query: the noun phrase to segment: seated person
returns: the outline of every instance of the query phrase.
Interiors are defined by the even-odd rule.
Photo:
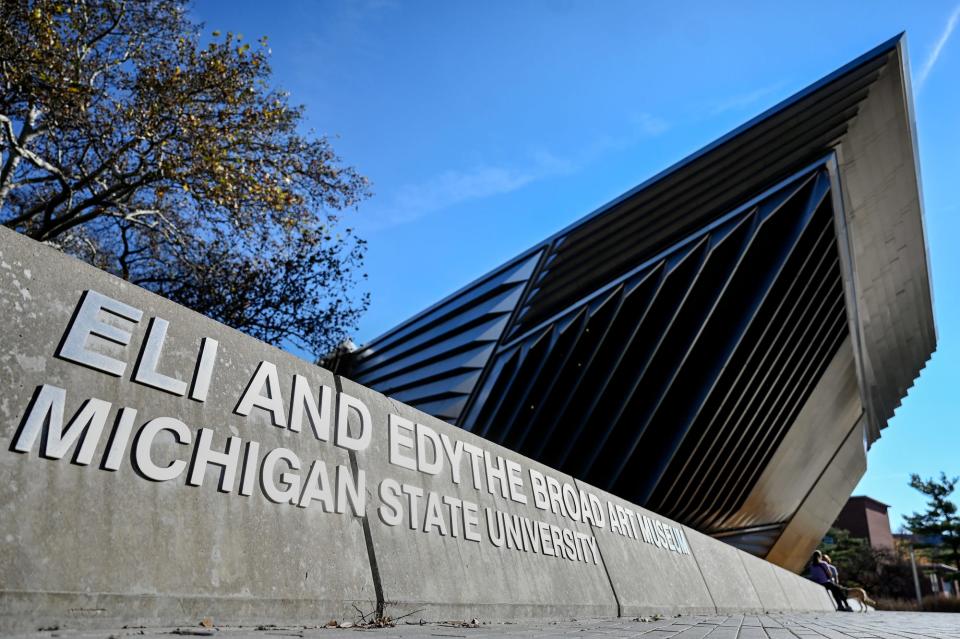
[[[810,565],[809,578],[815,582],[824,586],[831,594],[835,599],[839,611],[852,611],[846,600],[846,594],[843,588],[833,582],[833,573],[830,569],[830,566],[823,559],[822,553],[816,550],[813,554]]]

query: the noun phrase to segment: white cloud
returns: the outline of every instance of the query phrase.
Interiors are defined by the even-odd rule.
[[[724,100],[715,103],[711,111],[711,115],[716,115],[730,111],[738,111],[746,108],[776,92],[784,86],[784,82],[781,81],[774,84],[756,89],[752,91],[732,96]]]
[[[468,201],[481,199],[513,192],[540,180],[573,173],[609,152],[635,145],[642,140],[660,135],[670,127],[667,121],[643,111],[626,115],[623,129],[616,135],[605,135],[594,138],[570,159],[558,156],[544,150],[531,154],[525,162],[514,165],[480,165],[467,169],[451,169],[435,175],[422,182],[403,185],[394,194],[387,205],[365,210],[363,227],[367,230],[381,230],[411,222],[431,213]]]
[[[573,164],[546,151],[533,154],[531,161],[524,166],[514,167],[481,165],[467,170],[451,170],[445,171],[421,183],[403,185],[397,192],[390,207],[383,211],[372,214],[371,226],[378,229],[388,228],[409,222],[428,214],[466,201],[490,197],[515,191],[535,181],[572,172],[575,168]]]
[[[665,132],[669,127],[668,123],[663,119],[648,113],[643,112],[634,114],[630,119],[637,133],[644,137],[650,137],[658,135]]]
[[[944,30],[938,39],[924,63],[917,77],[916,86],[918,90],[924,85],[932,70],[939,58],[947,42],[960,21],[960,5],[957,5],[949,17],[945,26]]]
[[[670,126],[669,122],[655,115],[645,112],[631,112],[624,116],[623,125],[614,133],[608,133],[595,136],[585,143],[574,164],[578,167],[586,166],[607,154],[612,152],[630,148],[640,143],[644,140],[658,136],[669,130]]]

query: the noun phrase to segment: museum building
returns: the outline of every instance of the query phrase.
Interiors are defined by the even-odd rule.
[[[933,352],[936,341],[906,43],[902,34],[865,54],[362,347],[326,365],[393,398],[787,568],[800,570],[866,470],[868,453]]]

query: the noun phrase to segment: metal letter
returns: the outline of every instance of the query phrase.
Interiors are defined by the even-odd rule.
[[[338,396],[338,413],[335,445],[344,448],[357,451],[366,449],[370,445],[372,434],[372,420],[368,407],[361,401],[341,391]],[[349,431],[349,415],[351,407],[360,418],[360,433],[356,436],[351,435]]]
[[[45,432],[42,456],[51,459],[61,459],[82,436],[82,442],[75,456],[74,463],[81,465],[90,465],[112,404],[96,398],[90,398],[84,402],[64,429],[63,422],[66,390],[56,386],[44,384],[37,392],[31,404],[23,426],[14,444],[14,451],[24,453],[30,451],[41,431]]]
[[[435,475],[439,474],[443,467],[442,445],[439,437],[436,432],[431,428],[417,422],[416,427],[417,450],[416,453],[418,470],[429,475]],[[427,441],[432,449],[433,461],[428,461]]]
[[[195,448],[193,464],[188,478],[187,483],[193,486],[202,486],[207,464],[213,464],[222,468],[218,489],[221,492],[228,493],[232,491],[237,469],[240,460],[241,438],[231,435],[227,440],[226,451],[222,453],[211,449],[213,434],[211,429],[201,428]]]
[[[218,350],[218,341],[212,338],[204,337],[201,342],[201,347],[197,367],[192,381],[190,393],[190,398],[203,403],[207,398],[210,383]]]
[[[157,371],[169,323],[162,318],[154,317],[149,322],[146,337],[139,356],[133,376],[132,381],[164,391],[179,396],[185,395],[187,390],[186,382],[168,376]]]
[[[264,458],[261,468],[261,487],[267,499],[275,503],[296,503],[299,495],[300,481],[299,475],[291,472],[281,472],[279,478],[280,483],[284,485],[285,489],[279,488],[274,482],[274,467],[279,460],[285,461],[290,469],[296,471],[300,470],[301,464],[299,457],[292,451],[282,447],[271,450]]]
[[[87,336],[97,336],[121,346],[128,346],[132,333],[101,321],[98,316],[101,309],[118,317],[137,323],[142,318],[142,311],[90,289],[84,292],[75,316],[56,356],[118,377],[123,376],[127,363],[87,349]]]
[[[117,418],[117,424],[102,466],[103,470],[114,471],[119,469],[120,463],[124,455],[131,431],[137,414],[137,410],[129,407],[122,407]]]
[[[400,489],[400,484],[395,480],[390,478],[386,478],[380,482],[379,492],[382,504],[378,509],[378,514],[381,520],[385,525],[392,526],[396,526],[400,524],[402,520],[402,506],[399,499]]]
[[[318,408],[308,381],[302,375],[294,374],[293,379],[289,425],[291,431],[300,432],[304,414],[305,413],[317,439],[321,441],[329,441],[332,406],[332,389],[325,385],[321,385],[320,398],[320,410]]]
[[[261,361],[255,373],[236,408],[235,413],[242,416],[249,416],[253,407],[257,406],[270,412],[273,425],[279,427],[286,427],[286,419],[284,414],[283,399],[280,390],[278,374],[276,367],[273,363],[266,361]],[[260,393],[266,386],[267,396]]]
[[[414,439],[410,435],[414,430],[413,422],[397,415],[391,413],[388,417],[388,459],[390,463],[410,470],[416,470],[416,460],[412,457],[401,454],[401,449],[414,450]]]
[[[325,463],[320,460],[315,460],[312,464],[307,477],[303,484],[303,489],[297,505],[302,508],[309,506],[312,500],[320,500],[322,512],[335,512],[335,500],[329,484],[329,479]]]
[[[349,501],[354,516],[365,516],[365,500],[366,492],[365,471],[357,469],[355,484],[349,480],[352,475],[349,468],[339,464],[336,468],[336,478],[337,488],[335,509],[339,513],[346,513],[345,502]]]
[[[255,479],[257,474],[257,470],[259,447],[259,443],[254,441],[249,441],[246,445],[246,450],[241,478],[241,484],[239,493],[244,496],[251,496]]]
[[[172,432],[176,443],[183,445],[190,445],[192,438],[190,430],[183,422],[171,417],[158,417],[146,423],[138,434],[135,446],[135,462],[138,470],[147,478],[157,482],[172,480],[179,476],[187,466],[187,462],[180,460],[175,460],[165,467],[158,466],[153,461],[150,454],[150,450],[156,435],[165,430]]]

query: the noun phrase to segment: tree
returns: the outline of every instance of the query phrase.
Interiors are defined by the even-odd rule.
[[[349,292],[359,279],[365,245],[350,228],[339,228],[339,215],[368,195],[368,181],[338,158],[326,138],[302,132],[303,106],[291,106],[287,94],[272,87],[266,40],[250,46],[238,35],[216,33],[203,45],[199,26],[189,22],[180,0],[8,0],[0,4],[0,223],[263,340],[283,346],[295,345],[321,355],[343,340],[369,302],[366,294],[356,298]]]
[[[837,567],[842,583],[849,587],[862,587],[870,592],[875,590],[875,586],[879,580],[880,566],[877,554],[864,539],[853,537],[846,530],[831,528],[827,535],[830,542],[821,544],[820,549],[824,554],[830,556],[832,563]]]
[[[946,560],[960,568],[960,519],[956,504],[948,500],[960,478],[949,478],[942,471],[939,480],[931,478],[924,481],[918,474],[911,474],[910,486],[921,492],[929,498],[926,512],[916,513],[905,517],[907,526],[914,535],[921,538],[914,544],[918,547],[930,549],[934,558],[941,561]]]
[[[913,596],[913,583],[910,565],[893,553],[871,547],[866,539],[854,537],[846,530],[831,528],[827,535],[829,542],[822,543],[819,548],[823,553],[830,556],[833,564],[837,567],[842,585],[846,587],[862,587],[874,597],[893,598],[908,598]]]

